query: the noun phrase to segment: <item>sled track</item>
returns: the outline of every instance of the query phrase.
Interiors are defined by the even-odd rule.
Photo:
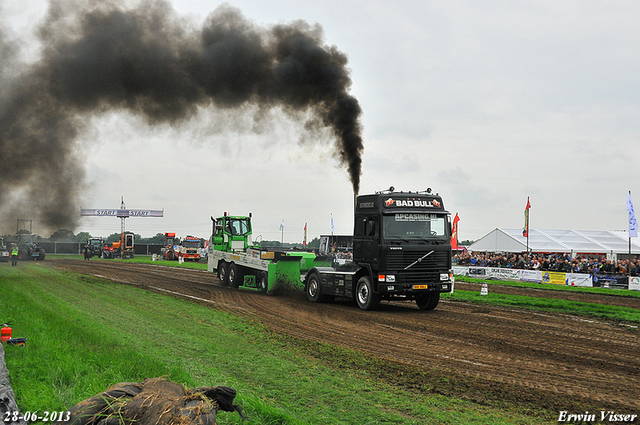
[[[366,313],[347,301],[325,304],[308,304],[303,293],[285,296],[272,296],[220,286],[215,274],[187,269],[151,265],[103,261],[59,260],[48,263],[57,267],[155,291],[194,302],[260,322],[276,331],[301,339],[339,345],[383,360],[416,375],[403,380],[420,380],[427,376],[444,376],[453,381],[492,393],[492,397],[557,411],[585,408],[633,413],[640,411],[640,346],[638,329],[595,319],[586,319],[573,316],[466,303],[442,301],[436,310],[429,312],[418,310],[414,303],[382,303],[380,310]],[[612,297],[586,295],[594,303],[610,303]],[[533,296],[555,291],[532,290],[528,295]],[[527,293],[525,288],[518,288],[519,292]]]

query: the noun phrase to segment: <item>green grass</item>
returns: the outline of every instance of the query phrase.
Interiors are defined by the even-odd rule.
[[[442,299],[521,308],[565,314],[570,314],[629,323],[636,325],[640,324],[640,310],[633,308],[547,298],[500,294],[489,291],[488,295],[483,296],[477,291],[471,291],[456,289],[453,294],[443,294]],[[576,287],[561,285],[532,283],[528,282],[502,281],[490,280],[491,285],[497,285],[521,287],[552,291],[563,291],[581,293],[594,293],[604,295],[612,295],[621,297],[640,298],[640,292],[636,291],[604,288]],[[487,279],[479,279],[457,276],[456,281],[475,283],[487,283]]]
[[[118,382],[141,381],[146,377],[164,376],[189,387],[227,385],[239,391],[236,401],[242,406],[253,424],[413,424],[436,423],[519,424],[544,423],[541,419],[520,414],[509,408],[497,409],[435,394],[423,394],[387,384],[365,368],[323,360],[308,353],[309,343],[275,334],[261,325],[203,306],[100,279],[50,269],[43,263],[20,263],[19,267],[0,266],[0,279],[3,295],[0,299],[1,320],[12,320],[13,337],[29,337],[25,347],[5,346],[6,361],[18,403],[22,411],[64,410]],[[221,413],[218,418],[220,424],[238,424],[242,421],[236,413]],[[363,357],[358,353],[341,351],[351,358]],[[322,344],[326,351],[330,345]]]
[[[513,281],[490,280],[484,279],[471,278],[464,276],[455,276],[456,281],[475,283],[485,283],[489,282],[493,285],[497,285],[512,286],[539,289],[555,291],[563,291],[585,293],[592,293],[640,298],[640,291],[636,291],[624,289],[617,289],[594,287],[584,287],[550,284],[543,284],[531,282]]]
[[[470,302],[481,304],[487,304],[521,308],[565,314],[571,314],[630,323],[635,324],[640,324],[640,310],[632,308],[563,300],[546,298],[501,294],[489,292],[488,294],[483,296],[477,291],[469,291],[456,289],[453,294],[444,294],[440,297],[447,300]]]

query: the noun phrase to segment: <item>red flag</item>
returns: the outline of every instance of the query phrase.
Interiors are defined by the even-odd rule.
[[[457,212],[453,221],[452,232],[451,243],[452,249],[456,250],[458,247],[458,224],[457,224],[460,220],[460,219]]]
[[[524,212],[525,222],[523,230],[523,237],[528,237],[529,227],[529,210],[531,207],[529,197],[527,199],[527,204]]]

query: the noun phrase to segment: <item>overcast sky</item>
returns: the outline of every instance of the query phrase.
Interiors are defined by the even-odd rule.
[[[326,44],[334,45],[348,56],[353,84],[350,92],[361,103],[364,147],[360,195],[394,186],[397,190],[416,191],[429,187],[442,196],[447,210],[460,216],[459,239],[477,240],[495,228],[521,228],[527,196],[531,201],[530,227],[543,229],[628,230],[626,203],[628,190],[640,205],[640,173],[638,145],[640,138],[640,3],[636,1],[599,2],[595,1],[335,1],[311,2],[239,0],[227,2],[256,24],[267,26],[300,19],[323,26]],[[254,234],[280,240],[280,222],[285,220],[284,242],[302,242],[304,225],[308,222],[309,238],[330,232],[332,214],[337,234],[351,234],[353,225],[353,191],[345,168],[339,165],[329,144],[306,138],[302,124],[283,118],[267,123],[260,134],[253,133],[251,114],[245,115],[246,131],[229,131],[215,109],[204,109],[186,125],[149,127],[142,119],[118,111],[96,116],[77,144],[85,161],[88,182],[81,208],[119,208],[122,195],[129,209],[164,209],[164,218],[128,218],[126,229],[145,236],[172,231],[180,235],[210,236],[211,216],[253,214]],[[46,1],[26,0],[22,2],[2,1],[2,18],[13,30],[13,36],[23,40],[22,55],[35,59],[39,48],[33,32],[47,10]],[[173,0],[174,11],[194,23],[201,23],[221,3],[197,0]],[[77,230],[104,237],[121,229],[118,218],[83,218]]]

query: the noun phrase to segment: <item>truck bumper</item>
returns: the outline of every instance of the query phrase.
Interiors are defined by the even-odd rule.
[[[445,282],[422,284],[404,284],[384,282],[378,282],[378,293],[385,295],[394,295],[413,296],[428,292],[436,292],[441,293],[452,292],[453,288],[453,281],[445,281]]]

